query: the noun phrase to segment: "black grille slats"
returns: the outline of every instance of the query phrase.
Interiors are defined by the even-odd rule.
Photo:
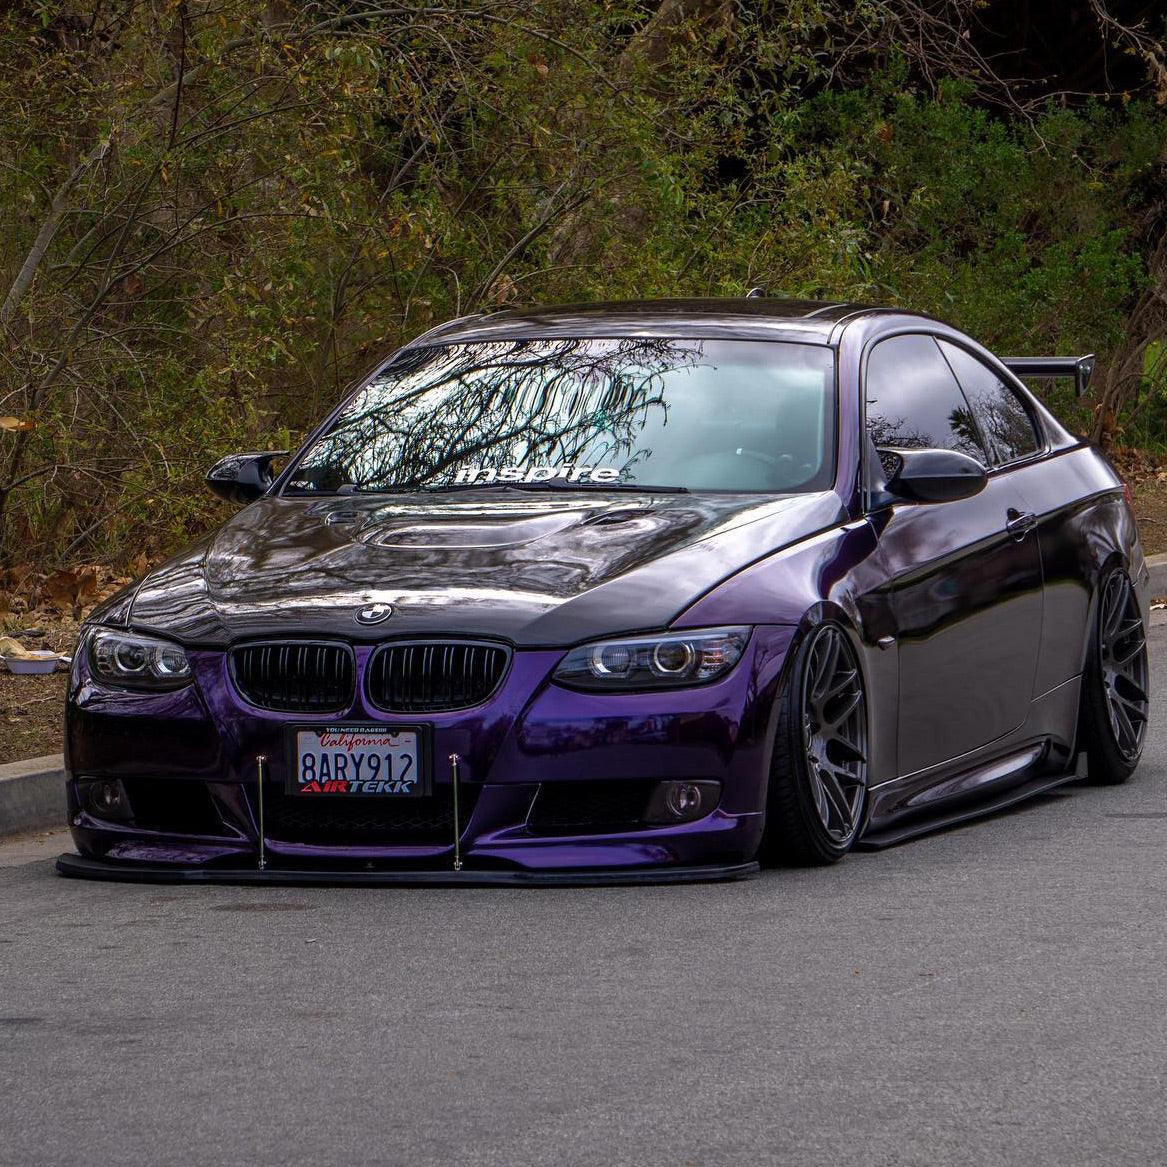
[[[237,691],[253,706],[277,712],[342,712],[352,704],[355,691],[355,668],[351,651],[343,645],[308,643],[248,645],[237,647],[231,651],[231,672]]]
[[[450,711],[475,706],[496,692],[509,666],[510,651],[498,645],[467,641],[389,643],[376,650],[366,666],[366,689],[370,705],[385,712],[420,713]],[[322,713],[344,712],[353,704],[356,683],[353,653],[346,645],[287,642],[237,646],[230,653],[230,671],[237,690],[252,706],[277,712]]]
[[[387,712],[414,713],[437,712],[466,708],[481,703],[495,692],[504,678],[509,662],[509,652],[501,646],[481,643],[452,641],[448,642],[398,643],[382,646],[370,659],[366,672],[366,691],[371,705]]]

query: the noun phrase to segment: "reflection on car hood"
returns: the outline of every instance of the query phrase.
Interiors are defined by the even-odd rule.
[[[331,496],[325,499],[265,498],[244,509],[221,528],[150,573],[138,588],[128,615],[132,625],[196,644],[220,645],[246,637],[308,635],[364,639],[435,634],[498,636],[523,645],[561,645],[611,633],[665,627],[703,593],[750,562],[843,520],[839,498],[831,492],[780,497],[736,494],[532,493],[515,490],[438,495]],[[394,615],[373,628],[356,622],[357,610],[371,603],[391,603]]]

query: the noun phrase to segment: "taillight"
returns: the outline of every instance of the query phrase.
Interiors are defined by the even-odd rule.
[[[1124,496],[1128,505],[1133,506],[1134,502],[1131,490],[1127,482],[1123,481],[1122,483]]]

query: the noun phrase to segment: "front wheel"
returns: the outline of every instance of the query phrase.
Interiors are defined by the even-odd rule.
[[[866,802],[868,734],[867,707],[862,675],[848,637],[838,625],[827,623],[812,631],[800,649],[782,695],[769,781],[766,830],[760,854],[765,860],[791,865],[819,865],[837,862],[847,853],[860,831]]]
[[[1149,710],[1149,686],[1146,635],[1138,600],[1128,575],[1117,569],[1104,578],[1100,590],[1097,618],[1092,634],[1082,681],[1079,731],[1082,750],[1087,754],[1089,781],[1109,785],[1123,783],[1136,768],[1144,746]]]

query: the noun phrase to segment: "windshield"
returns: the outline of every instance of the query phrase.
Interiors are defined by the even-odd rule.
[[[527,489],[637,489],[787,492],[826,489],[833,477],[835,391],[833,353],[825,346],[763,341],[588,338],[481,342],[407,350],[351,398],[332,425],[301,455],[285,486],[287,492],[443,490],[506,486]]]

